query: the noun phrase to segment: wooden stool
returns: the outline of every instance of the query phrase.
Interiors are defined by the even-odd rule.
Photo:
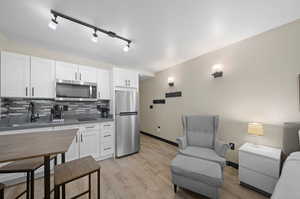
[[[7,164],[0,168],[0,173],[26,173],[26,190],[19,194],[16,198],[18,198],[22,196],[22,195],[26,193],[26,199],[30,199],[28,198],[34,199],[34,171],[38,169],[44,165],[44,159],[42,158],[32,158],[34,159],[29,159],[17,161]],[[51,160],[55,160],[54,161],[55,166],[57,163],[57,156],[51,156]]]
[[[0,183],[0,199],[4,199],[4,185]]]
[[[55,166],[54,171],[54,193],[55,191],[54,197],[55,199],[59,199],[60,197],[60,186],[64,185],[68,183],[83,177],[88,176],[89,179],[88,190],[77,195],[71,198],[77,198],[84,195],[88,193],[89,195],[89,199],[91,198],[91,174],[95,172],[97,172],[97,198],[100,199],[100,166],[95,160],[95,159],[90,156],[89,156],[82,158],[71,161],[64,164],[59,165]],[[63,192],[62,197],[63,199],[65,198],[65,194]]]

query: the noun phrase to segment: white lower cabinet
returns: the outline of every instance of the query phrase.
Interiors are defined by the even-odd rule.
[[[83,126],[82,129],[80,136],[80,155],[79,153],[80,158],[83,157],[91,155],[93,158],[98,159],[100,154],[98,153],[99,149],[100,142],[99,141],[99,134],[101,133],[100,131],[99,124],[88,124],[90,125]]]
[[[61,126],[46,128],[39,128],[22,130],[2,132],[0,135],[17,134],[22,133],[26,133],[48,131],[54,131],[68,129],[78,129],[77,134],[69,148],[69,149],[66,153],[66,161],[69,161],[90,155],[97,160],[107,159],[105,158],[113,157],[114,151],[114,143],[113,139],[114,135],[113,133],[114,123],[112,122],[101,123],[85,124],[65,126]],[[21,173],[17,174],[0,174],[0,182],[4,182],[16,180],[16,179],[25,177],[26,174]],[[42,167],[35,172],[40,174],[41,176],[44,171]],[[58,164],[62,163],[60,154],[58,157]],[[53,168],[53,162],[51,162],[51,168]],[[0,164],[0,167],[4,165],[5,164]]]

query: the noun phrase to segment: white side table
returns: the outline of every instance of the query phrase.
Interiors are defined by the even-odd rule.
[[[281,150],[275,148],[252,144],[250,143],[245,143],[239,150],[239,174],[240,184],[243,185],[249,186],[262,191],[268,194],[272,194],[275,186],[278,180],[280,173],[281,154]]]

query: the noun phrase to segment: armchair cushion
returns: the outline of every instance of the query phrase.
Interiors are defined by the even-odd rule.
[[[215,134],[217,129],[218,120],[218,116],[193,115],[195,116],[183,116],[183,125],[185,133],[187,140],[187,145],[192,146],[204,147],[213,149],[214,147]]]
[[[199,147],[191,146],[187,146],[185,149],[181,150],[179,150],[179,154],[181,154],[187,156],[198,158],[206,160],[215,162],[221,165],[222,169],[226,164],[226,159],[222,157],[221,157],[216,153],[214,149]]]

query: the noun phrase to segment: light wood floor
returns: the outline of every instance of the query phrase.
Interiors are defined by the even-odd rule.
[[[111,159],[99,162],[102,166],[101,173],[101,199],[197,199],[204,199],[205,197],[199,195],[186,190],[179,189],[176,195],[175,193],[174,195],[172,183],[170,181],[170,161],[176,156],[176,147],[143,135],[141,137],[141,149],[140,153],[121,159]],[[238,179],[238,173],[236,169],[229,167],[225,167],[224,174],[225,181],[221,193],[221,199],[265,199],[265,197],[255,192],[240,186]],[[83,179],[71,183],[66,187],[67,193],[67,198],[87,189],[87,179]],[[21,184],[9,188],[5,190],[5,199],[11,199],[18,195],[24,188],[26,184]],[[39,199],[43,198],[43,180],[39,178],[36,182],[35,198]],[[96,184],[96,178],[95,174],[92,181],[94,186]],[[93,188],[93,198],[96,198],[96,193]],[[88,198],[86,195],[81,198]]]

